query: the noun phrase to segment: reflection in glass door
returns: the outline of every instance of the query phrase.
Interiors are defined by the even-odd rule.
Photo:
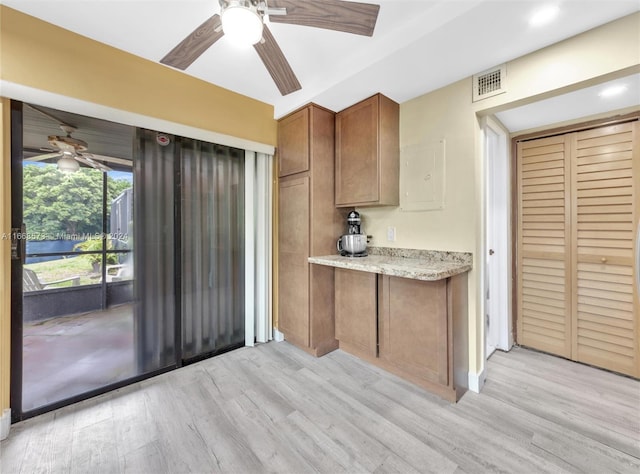
[[[124,380],[135,375],[133,340],[133,288],[132,230],[133,175],[131,149],[133,128],[26,104],[23,106],[22,215],[25,227],[26,255],[22,267],[22,412],[32,412]],[[109,144],[122,148],[123,141],[129,146],[129,155],[114,157]]]

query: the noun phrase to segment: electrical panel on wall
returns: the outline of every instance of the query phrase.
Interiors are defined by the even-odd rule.
[[[400,202],[401,211],[422,211],[443,209],[445,193],[445,139],[402,147],[400,157],[401,164],[400,171],[400,187],[401,191]]]

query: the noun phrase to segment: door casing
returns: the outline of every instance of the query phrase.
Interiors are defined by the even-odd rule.
[[[484,117],[482,127],[484,136],[485,190],[485,242],[482,265],[485,303],[485,341],[486,359],[496,349],[507,351],[513,346],[512,316],[512,277],[511,210],[511,169],[509,160],[507,132],[492,117]]]

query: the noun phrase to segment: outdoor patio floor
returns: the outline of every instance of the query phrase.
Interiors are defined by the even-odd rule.
[[[135,375],[134,343],[133,334],[133,307],[129,303],[105,310],[53,318],[47,320],[25,323],[23,329],[23,411],[27,411],[78,395],[130,377]]]

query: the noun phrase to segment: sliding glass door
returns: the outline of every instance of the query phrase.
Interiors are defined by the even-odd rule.
[[[118,124],[38,106],[12,102],[12,225],[27,247],[12,260],[12,403],[14,421],[41,413],[244,344],[245,302],[244,151]]]

